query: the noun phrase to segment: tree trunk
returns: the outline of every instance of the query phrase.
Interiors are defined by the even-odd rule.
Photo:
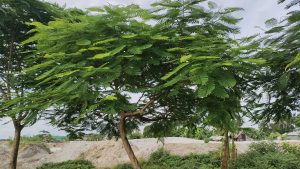
[[[232,145],[231,158],[232,160],[236,160],[237,156],[237,151],[236,146],[234,140],[234,134],[232,137]]]
[[[225,129],[224,134],[224,148],[223,155],[221,163],[221,169],[228,169],[229,163],[229,142],[228,131],[229,130]]]
[[[121,118],[119,124],[119,130],[121,139],[124,147],[131,162],[133,169],[141,169],[141,168],[136,157],[128,140],[126,134],[126,117],[121,115]]]
[[[18,122],[14,122],[15,133],[13,143],[13,147],[11,157],[10,165],[10,169],[16,169],[17,167],[17,161],[19,149],[20,142],[21,136],[22,127]]]

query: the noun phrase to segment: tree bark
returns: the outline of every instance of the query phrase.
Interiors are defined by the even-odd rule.
[[[236,160],[237,156],[237,151],[236,146],[234,140],[234,135],[233,133],[232,140],[232,145],[231,158],[232,160]]]
[[[228,131],[229,130],[225,129],[224,134],[224,146],[223,155],[221,163],[221,169],[228,169],[229,163],[229,142]]]
[[[134,169],[141,169],[141,168],[136,157],[128,140],[126,134],[126,116],[122,116],[121,114],[121,118],[119,124],[119,130],[121,139],[124,147],[131,162],[131,164],[133,168]]]
[[[15,135],[14,134],[13,146],[11,158],[10,165],[10,169],[16,169],[17,167],[17,161],[19,149],[20,142],[21,136],[22,127],[19,123],[14,121]]]

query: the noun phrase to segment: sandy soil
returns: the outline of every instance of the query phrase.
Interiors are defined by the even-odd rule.
[[[123,147],[120,140],[119,141],[111,140],[106,141],[89,142],[85,141],[77,141],[58,143],[50,143],[45,146],[35,145],[31,145],[21,148],[19,158],[18,169],[33,169],[47,162],[58,162],[77,159],[85,159],[91,161],[97,168],[112,167],[118,164],[129,162],[129,160]],[[205,143],[201,140],[197,140],[185,138],[169,137],[159,141],[153,138],[130,140],[132,146],[135,153],[139,159],[147,159],[151,153],[162,147],[172,154],[180,155],[206,153],[217,150],[221,147],[221,142],[213,142]],[[4,142],[0,143],[0,161],[1,159],[0,168],[3,169],[7,169],[10,147],[8,143]],[[247,142],[237,142],[238,153],[244,153],[252,142],[245,141]],[[300,145],[300,141],[287,141],[291,144],[295,144]]]

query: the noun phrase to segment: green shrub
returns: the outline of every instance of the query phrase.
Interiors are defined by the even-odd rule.
[[[139,139],[143,138],[143,134],[142,133],[138,131],[133,131],[135,132],[131,132],[128,136],[129,139]]]
[[[209,138],[204,138],[204,143],[209,143]]]
[[[230,165],[230,169],[300,169],[300,166],[299,155],[295,154],[296,150],[294,147],[286,146],[286,148],[280,146],[274,143],[271,143],[264,142],[260,143],[255,143],[251,145],[249,151],[244,154],[240,155],[237,160]]]
[[[147,162],[142,162],[141,165],[143,169],[195,169],[215,169],[219,168],[220,160],[221,159],[212,158],[214,157],[210,154],[195,155],[193,154],[185,156],[181,156],[171,155],[167,152],[162,149],[160,149],[152,154]],[[116,167],[115,169],[132,169],[130,165],[128,164],[124,164]]]
[[[59,163],[48,163],[44,164],[40,167],[36,168],[39,169],[96,169],[96,168],[91,162],[84,160],[76,160],[72,161],[67,161]]]
[[[92,134],[87,134],[85,135],[86,141],[100,141],[105,139],[105,135],[101,134],[90,133]]]
[[[44,139],[43,139],[42,135],[37,135],[33,136],[21,136],[20,145],[22,146],[30,144],[42,144],[44,143]],[[11,144],[13,144],[13,139],[11,138],[9,142]]]

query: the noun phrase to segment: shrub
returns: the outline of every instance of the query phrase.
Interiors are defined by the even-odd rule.
[[[75,160],[73,161],[67,161],[59,163],[48,163],[44,164],[36,169],[96,169],[96,168],[91,162],[84,160]]]
[[[214,169],[218,168],[220,163],[220,159],[212,158],[214,157],[210,154],[206,154],[198,155],[193,154],[185,156],[181,156],[171,155],[167,152],[162,149],[160,149],[152,154],[147,162],[142,162],[141,165],[143,169],[191,169],[195,168],[200,169]],[[126,164],[124,164],[116,167],[115,169],[132,169],[130,165]]]
[[[133,132],[128,135],[129,140],[130,139],[139,139],[143,138],[143,134],[142,133],[138,131],[135,131]]]
[[[290,147],[283,148],[278,145],[274,143],[271,143],[264,142],[260,143],[255,143],[251,145],[249,151],[244,154],[240,155],[237,160],[233,162],[230,166],[231,169],[265,169],[263,168],[270,169],[300,169],[300,164],[299,157],[296,153],[295,155],[296,150],[294,148]]]
[[[100,141],[105,139],[105,135],[101,134],[100,134],[90,133],[92,134],[87,134],[83,137],[85,137],[86,141]]]

